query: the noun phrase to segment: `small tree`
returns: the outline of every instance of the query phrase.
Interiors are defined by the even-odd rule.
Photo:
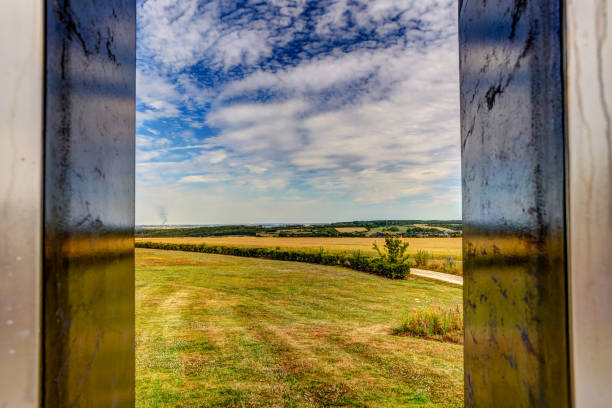
[[[410,268],[408,262],[409,255],[405,252],[409,246],[408,242],[404,242],[400,239],[394,237],[389,234],[386,234],[384,247],[385,251],[381,250],[375,242],[372,249],[376,250],[379,256],[375,261],[380,273],[392,279],[403,279],[410,272]]]

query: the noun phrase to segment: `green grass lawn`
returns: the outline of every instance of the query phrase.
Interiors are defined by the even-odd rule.
[[[196,253],[138,249],[136,259],[137,407],[448,407],[463,406],[463,358],[461,345],[410,337],[394,336],[392,332],[409,310],[431,306],[454,307],[461,304],[461,289],[423,280],[395,281],[343,268],[309,264]]]

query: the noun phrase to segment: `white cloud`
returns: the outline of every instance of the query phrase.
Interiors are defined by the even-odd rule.
[[[167,138],[163,137],[152,136],[137,134],[136,137],[136,144],[138,148],[150,149],[155,148],[162,148],[171,145],[171,141]]]
[[[256,174],[259,175],[265,173],[267,170],[267,168],[255,165],[245,165],[244,167],[248,169],[250,173]]]
[[[139,162],[147,162],[151,160],[160,156],[162,152],[158,151],[137,151],[136,156],[136,161]]]
[[[224,181],[228,181],[232,178],[227,175],[203,174],[205,175],[195,175],[182,177],[178,182],[181,183],[216,183]]]
[[[221,1],[212,1],[204,3],[196,0],[150,0],[141,2],[138,12],[140,32],[139,41],[141,52],[152,57],[155,61],[173,72],[178,72],[205,59],[209,64],[226,70],[240,63],[254,63],[264,55],[270,55],[271,45],[264,40],[271,35],[266,20],[256,21],[246,21],[234,20],[228,25],[222,24],[222,13],[227,6]]]
[[[216,164],[221,162],[227,158],[229,156],[223,151],[213,151],[215,152],[211,152],[210,157],[210,159],[209,159],[211,163]]]
[[[293,93],[293,98],[281,103],[244,104],[217,107],[208,117],[208,123],[221,128],[221,133],[210,142],[230,148],[235,155],[255,157],[275,163],[277,168],[293,168],[292,180],[299,180],[315,189],[332,194],[355,192],[355,201],[385,201],[429,192],[433,197],[442,194],[452,182],[457,182],[459,175],[458,73],[454,64],[441,64],[440,61],[457,59],[457,49],[453,44],[442,44],[425,52],[408,52],[389,49],[365,53],[369,56],[327,57],[321,66],[321,61],[313,61],[278,74],[277,87],[284,87]],[[363,71],[380,75],[380,80],[375,81],[351,102],[337,109],[319,111],[318,101],[308,96],[310,83],[324,84],[329,78],[317,81],[317,75],[324,75],[327,67],[344,66],[348,72],[344,77],[338,74],[330,81],[332,85],[351,77],[350,67],[360,60],[365,61]],[[247,89],[246,83],[256,89],[259,81],[247,79],[232,84],[233,92],[239,93]],[[381,83],[389,85],[384,98],[378,97]],[[273,74],[264,74],[272,84]]]
[[[183,199],[209,203],[215,199],[237,209],[233,202],[243,200],[263,203],[263,192],[276,199],[294,202],[294,211],[304,210],[295,203],[310,203],[313,214],[326,212],[319,205],[329,199],[360,208],[372,218],[378,209],[411,208],[406,200],[417,204],[423,214],[435,207],[449,216],[458,217],[460,190],[458,68],[455,1],[378,0],[359,1],[337,0],[314,20],[319,41],[307,45],[303,59],[273,68],[258,64],[278,47],[288,43],[305,26],[299,17],[307,1],[270,0],[249,6],[276,10],[252,19],[247,8],[225,15],[233,3],[217,0],[201,4],[197,1],[148,0],[139,2],[139,52],[153,62],[139,69],[138,96],[144,111],[138,113],[139,126],[163,118],[176,118],[192,129],[215,128],[216,134],[203,140],[191,130],[175,136],[183,145],[154,145],[152,136],[139,137],[139,190],[144,197],[162,186],[207,185],[231,181],[236,189],[215,190],[219,195],[207,195],[211,190],[190,191]],[[198,64],[225,72],[239,65],[252,67],[243,75],[219,85],[205,87],[197,81],[197,75],[183,70]],[[383,42],[375,37],[350,47],[331,49],[311,57],[318,47],[339,38],[353,38],[358,29],[390,38]],[[244,96],[256,92],[271,92],[275,97],[257,102]],[[257,210],[239,207],[255,219],[265,210],[263,204]],[[287,221],[290,206],[275,214]],[[408,28],[403,36],[391,35],[403,27]],[[206,115],[197,116],[200,108],[206,107]],[[419,30],[409,29],[418,22]],[[185,116],[184,110],[196,112]]]

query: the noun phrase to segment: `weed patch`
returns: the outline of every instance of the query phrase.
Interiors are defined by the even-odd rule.
[[[394,334],[399,335],[408,335],[437,340],[463,344],[463,314],[459,307],[452,309],[443,309],[435,307],[425,309],[417,309],[410,312],[401,325],[393,330]]]

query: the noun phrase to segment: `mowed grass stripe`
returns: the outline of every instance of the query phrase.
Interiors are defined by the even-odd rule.
[[[407,310],[435,305],[453,307],[461,304],[461,289],[421,280],[394,281],[338,267],[184,252],[137,249],[137,407],[180,407],[321,407],[326,406],[395,407],[462,406],[462,346],[453,344],[391,335],[392,329],[401,321]]]

